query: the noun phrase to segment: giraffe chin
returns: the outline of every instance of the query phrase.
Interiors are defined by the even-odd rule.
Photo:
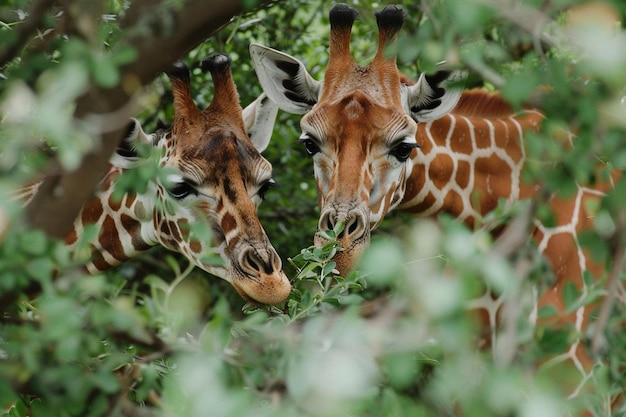
[[[260,275],[251,276],[244,273],[233,267],[229,268],[213,266],[201,265],[201,268],[213,275],[228,281],[245,301],[250,303],[272,305],[278,304],[286,300],[291,291],[291,285],[287,277],[282,270],[275,271],[269,274],[263,273]]]
[[[245,276],[241,277],[233,277],[230,282],[236,290],[246,301],[258,304],[274,305],[281,303],[287,299],[291,291],[291,285],[287,277],[282,271],[278,271],[271,274],[261,274],[260,276],[253,278]]]

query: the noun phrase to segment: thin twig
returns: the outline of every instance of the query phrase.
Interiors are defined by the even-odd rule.
[[[497,89],[501,89],[505,85],[506,81],[499,73],[490,67],[482,61],[471,61],[469,60],[465,62],[465,65],[475,72],[480,75],[482,79],[494,85]]]
[[[514,276],[516,280],[514,288],[514,292],[502,295],[504,299],[502,306],[502,329],[497,341],[492,341],[494,345],[493,349],[495,361],[502,366],[507,366],[514,360],[517,350],[517,324],[522,313],[522,305],[518,296],[516,296],[532,269],[533,262],[523,254],[519,256],[520,249],[525,245],[529,238],[535,216],[536,210],[543,198],[545,193],[539,192],[530,204],[524,206],[519,214],[509,223],[507,228],[495,244],[493,250],[493,255],[509,258],[516,257],[514,264]]]
[[[626,233],[626,222],[622,221],[614,236],[617,242],[614,246],[612,261],[612,265],[607,286],[607,294],[602,302],[596,323],[593,336],[591,342],[591,350],[593,356],[597,355],[602,351],[606,344],[604,335],[608,322],[618,291],[618,287],[626,256],[626,247],[624,243],[624,237]],[[621,220],[625,220],[623,215]]]
[[[494,358],[498,364],[505,367],[511,364],[515,358],[517,351],[517,332],[520,314],[522,313],[522,305],[519,298],[514,294],[508,294],[508,295],[502,306],[502,329],[497,343],[494,347]],[[517,278],[519,284],[526,280],[532,269],[533,264],[528,257],[520,257],[514,264],[515,277]],[[516,288],[519,289],[521,285]]]
[[[482,2],[495,10],[500,16],[517,25],[534,36],[533,43],[542,42],[554,46],[557,44],[557,40],[543,30],[548,25],[553,22],[546,14],[532,7],[524,5],[517,1],[511,2],[495,0],[482,0]]]
[[[0,70],[2,69],[17,56],[35,33],[40,29],[39,26],[46,13],[54,4],[57,0],[40,0],[34,3],[28,17],[24,22],[20,24],[16,30],[16,40],[4,48],[0,49]]]

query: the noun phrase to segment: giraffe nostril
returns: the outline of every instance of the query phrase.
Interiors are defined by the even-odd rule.
[[[327,230],[333,230],[334,228],[334,222],[332,220],[331,216],[328,216],[326,220],[326,224]]]
[[[352,235],[358,228],[358,219],[355,215],[355,217],[353,217],[348,226],[347,234]]]
[[[256,274],[264,273],[269,275],[274,273],[273,261],[271,256],[271,254],[267,260],[263,260],[262,256],[253,249],[248,249],[242,258],[242,267],[247,270],[252,271]]]
[[[261,267],[260,269],[258,262],[257,264],[256,256],[251,252],[253,251],[247,251],[246,255],[244,259],[245,259],[246,266],[256,271],[260,271]]]
[[[365,230],[363,217],[357,212],[349,213],[344,230],[341,234],[342,238],[344,236],[351,240],[355,240],[361,237]]]
[[[322,216],[319,223],[319,230],[322,231],[334,230],[336,226],[339,222],[343,222],[344,226],[340,233],[336,235],[336,239],[344,239],[355,240],[360,238],[367,230],[367,223],[362,213],[357,210],[350,210],[343,216],[338,216],[334,210],[329,209]]]
[[[333,230],[335,225],[333,220],[333,216],[329,212],[325,212],[320,220],[319,225],[319,229],[322,231],[329,230]]]

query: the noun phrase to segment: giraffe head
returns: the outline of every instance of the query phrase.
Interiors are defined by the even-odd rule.
[[[264,94],[242,111],[227,56],[217,55],[204,61],[202,66],[211,72],[214,85],[214,98],[205,110],[198,109],[191,98],[189,69],[182,63],[175,64],[167,73],[171,81],[174,104],[174,119],[170,130],[147,135],[136,122],[130,136],[135,142],[142,141],[159,149],[159,165],[163,174],[157,177],[146,193],[125,197],[119,205],[118,212],[126,206],[129,214],[122,222],[127,230],[134,228],[129,234],[136,249],[160,244],[183,254],[199,267],[230,282],[244,299],[265,304],[274,304],[282,301],[290,294],[291,286],[282,269],[281,260],[270,242],[257,217],[257,208],[268,188],[274,184],[271,164],[259,154],[268,144],[278,108]],[[212,241],[205,241],[200,234],[192,232],[195,226],[210,228]],[[223,266],[215,266],[214,255],[221,255]],[[119,154],[117,162],[112,165],[124,168]]]
[[[458,75],[449,71],[440,71],[433,75],[422,75],[416,84],[408,85],[398,70],[395,57],[390,52],[404,21],[404,11],[396,6],[387,6],[376,14],[379,32],[378,49],[374,58],[366,67],[355,62],[350,52],[351,29],[358,12],[342,3],[332,7],[329,15],[331,27],[330,37],[329,62],[322,82],[315,80],[308,72],[302,62],[281,52],[256,44],[250,46],[251,55],[260,81],[266,93],[282,110],[304,115],[301,121],[302,135],[300,139],[313,161],[321,211],[318,229],[322,231],[334,228],[338,222],[344,222],[344,229],[338,238],[344,249],[336,258],[339,271],[345,273],[353,267],[359,254],[369,243],[370,231],[379,225],[387,213],[402,201],[408,177],[412,168],[412,157],[418,156],[416,137],[417,123],[442,117],[456,105],[461,92],[447,88],[445,81]],[[318,233],[315,244],[322,244],[326,241]]]

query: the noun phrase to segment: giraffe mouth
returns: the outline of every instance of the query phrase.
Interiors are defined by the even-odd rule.
[[[369,244],[370,240],[370,234],[368,230],[367,233],[361,236],[356,239],[350,241],[349,245],[346,245],[340,240],[344,249],[344,251],[348,251],[348,252],[352,251],[357,247],[362,246],[366,246]]]
[[[285,301],[291,292],[291,284],[287,277],[281,269],[267,273],[254,274],[245,271],[237,264],[230,261],[225,266],[209,265],[200,265],[202,269],[212,274],[229,282],[235,290],[246,302],[257,305],[274,305],[279,304]]]
[[[236,257],[231,256],[231,267],[230,282],[236,290],[246,301],[258,304],[272,305],[281,303],[288,297],[291,291],[291,285],[287,277],[282,270],[282,264],[278,255],[272,247],[266,244],[251,244],[238,252]]]
[[[251,276],[248,274],[243,274],[236,277],[232,276],[231,284],[242,298],[247,302],[259,305],[274,305],[279,304],[285,301],[291,292],[291,284],[282,269],[271,274],[263,274],[260,276]]]
[[[356,267],[358,260],[363,252],[368,246],[370,242],[370,231],[368,230],[364,234],[352,240],[344,238],[336,239],[340,244],[341,242],[342,250],[337,252],[334,258],[336,263],[336,267],[341,276],[345,276]],[[314,242],[316,247],[321,247],[330,241],[316,233],[316,235]]]
[[[247,302],[263,305],[273,305],[281,303],[286,300],[291,291],[291,285],[287,277],[282,270],[282,262],[270,243],[263,239],[241,238],[232,246],[233,242],[228,242],[222,231],[218,228],[214,228],[213,240],[219,241],[219,255],[225,263],[222,277],[230,283],[241,297]]]

